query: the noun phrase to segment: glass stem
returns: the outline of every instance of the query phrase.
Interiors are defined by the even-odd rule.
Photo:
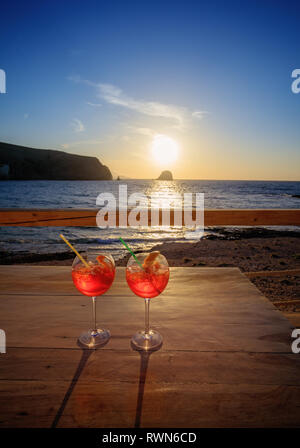
[[[150,300],[149,298],[145,298],[145,334],[146,336],[149,335],[149,308]]]
[[[93,323],[94,327],[92,333],[92,334],[96,334],[97,332],[96,315],[96,297],[92,297],[93,313]]]

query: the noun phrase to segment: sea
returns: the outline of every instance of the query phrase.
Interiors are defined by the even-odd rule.
[[[96,204],[96,199],[100,193],[112,193],[118,198],[119,186],[127,184],[128,196],[134,193],[143,193],[147,198],[151,197],[158,201],[166,199],[175,193],[182,195],[186,193],[204,193],[205,208],[225,209],[236,208],[262,208],[278,209],[282,208],[291,209],[300,207],[300,198],[293,197],[300,194],[300,182],[286,181],[245,181],[213,180],[179,180],[169,181],[147,180],[122,180],[120,181],[0,181],[0,208],[91,209],[99,208]],[[168,241],[179,242],[187,242],[185,229],[172,227],[112,229],[101,229],[93,227],[0,227],[0,251],[16,253],[53,253],[64,252],[68,249],[59,237],[61,232],[80,250],[94,249],[105,252],[109,252],[117,259],[124,255],[125,251],[119,239],[120,235],[125,240],[133,250],[148,250],[155,245]],[[217,233],[215,228],[205,228],[205,236]],[[295,228],[286,228],[286,230],[295,230]],[[219,228],[218,237],[222,234]]]

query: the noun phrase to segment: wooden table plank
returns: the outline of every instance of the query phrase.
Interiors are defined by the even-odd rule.
[[[74,391],[59,423],[59,427],[103,427],[126,426],[133,427],[137,419],[141,427],[193,428],[198,427],[286,427],[299,426],[300,386],[262,386],[254,384],[240,384],[236,385],[226,384],[176,384],[172,385],[150,384],[146,383],[144,392],[142,414],[138,413],[135,400],[130,395],[135,389],[126,388],[124,396],[118,384],[108,384],[108,387],[96,383],[94,387],[90,384],[80,383]],[[117,396],[117,401],[111,398]]]
[[[146,383],[143,398],[142,413],[137,412],[137,385],[129,383],[117,383],[112,382],[94,383],[78,382],[71,395],[57,425],[59,427],[134,427],[137,419],[141,427],[276,427],[299,427],[300,386],[242,384],[178,384],[166,385]],[[51,427],[57,412],[57,403],[60,403],[67,384],[60,381],[7,381],[1,391],[1,408],[0,423],[1,427]]]
[[[177,351],[161,351],[151,355],[148,362],[147,383],[177,384],[235,384],[244,383],[266,385],[299,385],[300,357],[295,357],[292,353],[286,354],[234,352],[199,352]],[[1,361],[0,381],[39,381],[43,380],[52,381],[65,381],[67,385],[72,379],[79,364],[84,362],[84,368],[79,379],[87,383],[102,382],[120,382],[138,384],[142,359],[137,352],[128,350],[102,350],[94,351],[88,356],[87,351],[64,349],[29,349],[11,348],[5,357],[5,362]]]
[[[251,314],[246,311],[240,312],[229,309],[219,313],[217,308],[212,305],[207,307],[200,303],[196,306],[183,302],[182,310],[178,310],[176,299],[158,299],[151,307],[151,326],[161,332],[164,338],[163,350],[225,351],[282,352],[290,352],[292,324],[276,310],[270,310],[268,314],[258,313],[257,322],[254,309]],[[76,342],[79,335],[91,326],[91,307],[85,298],[77,297],[65,300],[56,296],[45,299],[39,299],[37,303],[30,299],[12,295],[5,305],[1,299],[0,313],[1,319],[1,327],[6,331],[7,347],[66,348],[72,349],[77,347]],[[128,303],[123,306],[117,299],[111,300],[102,298],[98,305],[98,320],[102,326],[110,329],[112,336],[109,342],[102,350],[128,350],[130,346],[130,339],[136,331],[143,328],[144,312],[143,303],[135,298],[129,299],[121,298]],[[205,312],[209,312],[209,318],[205,319]],[[26,320],[24,320],[24,310],[26,310]]]
[[[166,290],[159,298],[153,299],[151,306],[151,325],[164,335],[164,350],[239,351],[270,351],[285,352],[290,350],[292,325],[236,268],[171,268],[171,282]],[[51,290],[56,288],[64,293],[75,291],[69,276],[70,270],[53,267],[48,270],[34,267],[24,275],[31,291],[35,289],[29,285],[37,282],[39,286],[33,295],[27,294],[26,285],[23,286],[25,294],[5,294],[2,289],[0,304],[0,322],[7,335],[7,347],[24,347],[75,348],[77,337],[91,324],[91,308],[90,299],[80,294],[72,295],[49,295]],[[131,336],[143,326],[144,314],[143,300],[135,296],[126,285],[124,268],[118,268],[115,282],[110,291],[98,300],[98,322],[111,329],[112,339],[104,349],[128,349]],[[6,284],[8,289],[15,284],[9,273],[9,267],[0,267],[1,276],[10,280]],[[37,280],[37,271],[43,275],[46,270],[46,279],[42,276],[42,287]],[[13,267],[20,277],[23,267]],[[14,331],[17,322],[18,332]],[[24,309],[27,315],[24,320]],[[44,295],[45,288],[48,295]],[[59,275],[55,275],[56,269]],[[34,274],[30,277],[32,270]]]
[[[164,345],[160,351],[143,358],[130,348],[130,338],[136,330],[142,328],[144,308],[142,299],[134,296],[126,285],[123,268],[118,268],[116,279],[110,291],[98,301],[98,317],[112,332],[112,339],[103,349],[95,351],[82,350],[76,344],[77,336],[90,324],[91,310],[89,299],[77,293],[71,282],[69,267],[42,267],[0,266],[0,278],[2,289],[0,295],[0,325],[7,333],[7,353],[0,356],[0,427],[50,427],[54,422],[60,427],[132,427],[136,424],[149,427],[207,427],[300,426],[300,356],[291,353],[291,324],[236,268],[172,268],[170,283],[165,293],[151,303],[151,322],[164,336]]]
[[[41,381],[13,381],[7,380],[5,381],[0,381],[0,428],[9,428],[28,427],[33,428],[37,427],[46,428],[50,427],[57,412],[58,403],[62,402],[66,389],[65,383],[57,381],[53,382],[43,380]]]

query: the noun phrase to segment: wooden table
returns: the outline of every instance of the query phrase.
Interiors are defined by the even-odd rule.
[[[7,427],[277,427],[300,426],[300,356],[291,352],[291,324],[256,288],[237,268],[172,268],[169,285],[160,298],[153,299],[150,309],[152,327],[158,329],[164,337],[163,349],[148,356],[142,356],[130,348],[130,337],[144,325],[144,301],[132,294],[126,284],[124,269],[118,268],[115,282],[109,292],[98,300],[98,321],[111,330],[112,338],[104,348],[95,351],[83,350],[76,345],[77,336],[91,325],[91,304],[88,298],[77,293],[71,281],[69,267],[0,266],[0,328],[5,330],[7,338],[7,354],[0,354],[0,427]]]

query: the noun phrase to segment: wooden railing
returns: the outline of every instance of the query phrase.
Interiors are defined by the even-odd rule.
[[[204,225],[206,226],[300,226],[300,209],[206,209],[204,212]],[[61,209],[0,209],[0,226],[96,226],[96,216],[99,210],[92,209],[88,210],[68,209],[65,210]],[[129,212],[116,211],[116,226],[118,227],[122,217],[127,220]],[[174,211],[170,210],[170,225],[174,225]],[[159,214],[159,224],[162,225],[162,212],[160,209]],[[148,225],[151,225],[151,214],[149,210],[148,217]],[[196,212],[193,210],[193,219],[196,219]]]

